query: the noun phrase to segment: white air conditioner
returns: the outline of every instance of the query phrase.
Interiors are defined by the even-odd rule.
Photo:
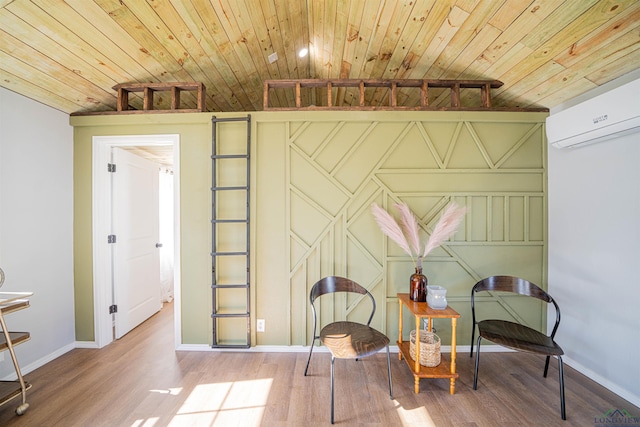
[[[548,141],[552,146],[560,148],[575,148],[579,146],[603,141],[613,138],[640,131],[640,79],[626,84],[581,103],[551,115],[546,120],[546,130]]]

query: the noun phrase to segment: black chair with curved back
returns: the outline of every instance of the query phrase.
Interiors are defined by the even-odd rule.
[[[554,340],[560,321],[560,310],[555,300],[546,292],[535,284],[521,278],[510,276],[492,276],[477,282],[471,290],[471,303],[473,322],[472,329],[470,358],[473,353],[475,330],[477,325],[478,332],[473,389],[477,389],[478,374],[480,351],[480,343],[482,338],[511,349],[524,352],[545,355],[546,359],[543,377],[547,376],[550,357],[554,356],[558,359],[561,415],[563,420],[566,420],[564,387],[563,363],[561,357],[564,353],[560,346]],[[507,292],[535,298],[554,306],[556,315],[555,323],[550,336],[522,324],[504,320],[491,319],[481,320],[476,319],[475,295],[482,291],[495,292]]]
[[[310,302],[313,314],[313,335],[308,359],[304,374],[307,375],[315,341],[319,339],[331,353],[331,423],[334,424],[334,363],[336,358],[343,359],[357,359],[372,355],[386,347],[390,399],[393,399],[389,346],[390,339],[375,329],[369,326],[376,310],[375,300],[369,291],[357,283],[349,279],[330,275],[316,282],[310,292]],[[372,304],[371,314],[366,324],[349,321],[335,321],[328,324],[317,335],[318,319],[315,303],[317,299],[323,295],[338,292],[347,292],[360,294],[369,298]]]

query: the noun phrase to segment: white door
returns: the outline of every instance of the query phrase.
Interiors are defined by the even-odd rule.
[[[157,247],[159,232],[158,182],[159,176],[157,164],[114,146],[112,153],[113,162],[116,166],[116,171],[112,175],[112,205],[113,233],[117,239],[113,246],[113,296],[117,311],[115,315],[115,339],[120,338],[155,313],[161,309],[160,282],[159,251]]]

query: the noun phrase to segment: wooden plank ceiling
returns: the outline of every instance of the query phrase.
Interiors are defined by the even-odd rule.
[[[116,110],[116,84],[142,82],[204,82],[207,92],[206,111],[261,111],[263,82],[268,79],[348,78],[361,79],[484,79],[501,80],[505,85],[493,91],[493,105],[500,107],[550,108],[640,67],[640,0],[245,0],[0,0],[0,86],[67,113],[75,113]],[[336,91],[334,105],[357,105],[357,96],[348,90]],[[294,107],[293,93],[282,92],[271,99],[274,106]],[[418,97],[408,93],[398,96],[399,105],[416,105]],[[446,105],[449,96],[435,94],[429,105]],[[369,103],[383,102],[381,94],[370,94]],[[308,46],[310,53],[301,59],[297,51]],[[168,100],[160,95],[153,100],[160,106]],[[195,97],[184,96],[184,102],[195,106]],[[268,57],[275,53],[279,59],[271,63]],[[139,97],[131,102],[141,104]]]

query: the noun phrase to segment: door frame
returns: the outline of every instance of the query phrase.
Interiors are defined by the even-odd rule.
[[[111,160],[111,147],[172,145],[174,161],[174,298],[174,333],[175,339],[174,348],[178,347],[182,341],[181,336],[181,318],[180,303],[181,299],[180,270],[180,162],[180,134],[151,134],[149,135],[131,135],[93,136],[92,141],[92,234],[93,262],[94,338],[97,348],[102,348],[113,341],[113,326],[112,315],[108,313],[108,308],[112,303],[112,280],[111,249],[106,240],[111,231],[111,182],[107,167]]]

